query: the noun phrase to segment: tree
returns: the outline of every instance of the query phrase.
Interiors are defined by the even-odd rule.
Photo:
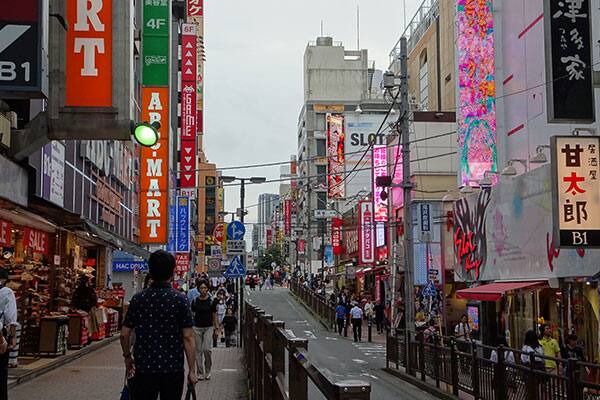
[[[280,246],[274,245],[267,249],[264,253],[259,256],[257,264],[257,268],[260,273],[264,271],[269,271],[273,270],[272,263],[278,266],[283,266],[284,262],[284,258]]]

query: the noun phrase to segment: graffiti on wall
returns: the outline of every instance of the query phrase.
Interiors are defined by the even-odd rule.
[[[473,279],[478,281],[482,268],[485,267],[487,255],[486,214],[487,208],[490,202],[491,194],[491,188],[481,190],[474,201],[475,196],[458,200],[454,206],[455,223],[454,240],[454,246],[457,264],[460,266],[460,272],[465,275],[469,275]]]

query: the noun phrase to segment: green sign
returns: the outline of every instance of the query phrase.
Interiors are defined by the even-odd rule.
[[[170,0],[143,0],[142,54],[142,82],[143,86],[169,86],[169,45],[170,23],[169,14]]]

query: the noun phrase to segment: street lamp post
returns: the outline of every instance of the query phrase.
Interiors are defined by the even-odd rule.
[[[246,181],[256,184],[260,184],[266,182],[266,177],[257,177],[243,178],[232,176],[222,176],[221,180],[226,183],[230,183],[236,180],[240,181],[240,205],[241,209],[240,216],[240,222],[244,224],[245,210],[245,185]],[[240,277],[238,283],[238,300],[239,298],[238,307],[238,324],[239,340],[240,346],[242,345],[243,337],[241,330],[243,315],[244,289],[245,277]],[[246,258],[245,249],[242,257],[244,265],[246,265]]]

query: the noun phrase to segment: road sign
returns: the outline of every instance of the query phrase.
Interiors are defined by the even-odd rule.
[[[216,243],[222,243],[224,238],[225,238],[226,228],[226,224],[224,223],[219,223],[215,225],[213,232],[213,237]]]
[[[314,212],[315,218],[320,219],[324,219],[336,217],[338,214],[336,210],[314,210]]]
[[[240,256],[235,256],[231,261],[227,269],[223,275],[228,278],[232,278],[245,277],[246,273],[246,269]]]
[[[227,235],[228,239],[235,240],[242,240],[245,234],[245,225],[238,221],[234,221],[230,223],[229,223],[227,227]]]
[[[208,267],[210,271],[216,271],[220,270],[221,266],[221,259],[219,258],[211,258],[208,263]]]
[[[211,245],[210,247],[211,251],[210,253],[212,257],[221,257],[222,254],[221,247],[220,245]]]
[[[227,240],[227,255],[243,255],[245,254],[245,250],[246,244],[244,240]]]
[[[436,297],[437,293],[434,283],[431,281],[429,281],[423,290],[422,294],[424,298],[425,297]]]

